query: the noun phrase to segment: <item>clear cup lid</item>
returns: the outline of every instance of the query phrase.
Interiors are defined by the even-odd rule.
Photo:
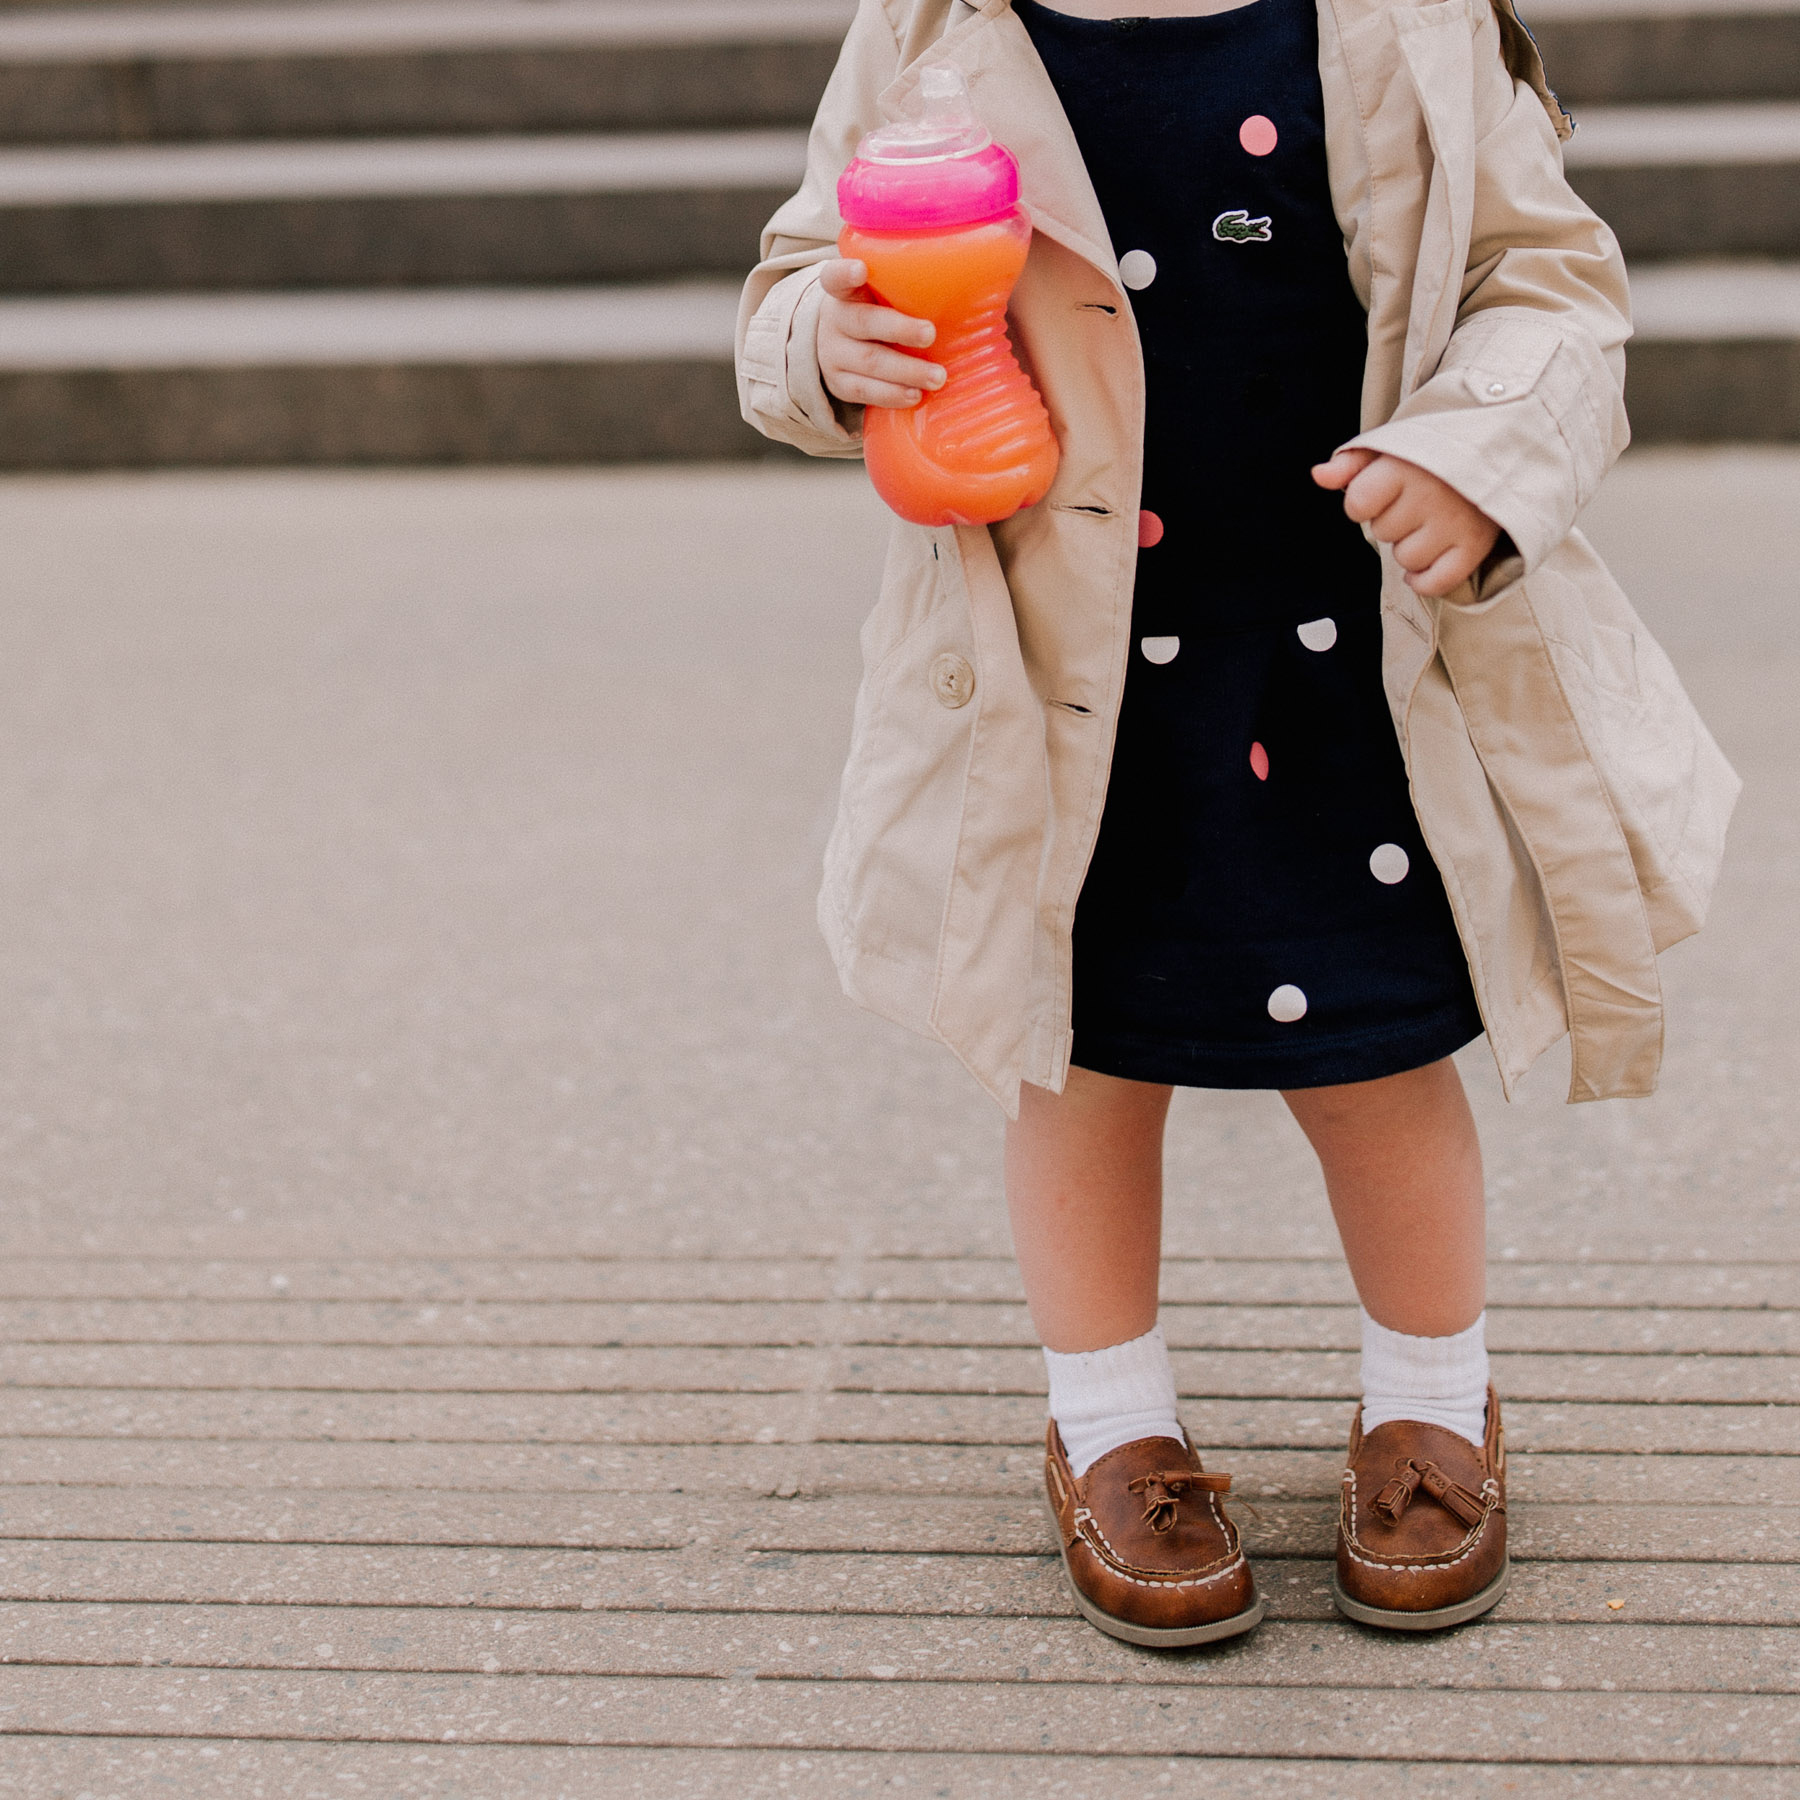
[[[856,153],[862,161],[884,164],[902,164],[949,160],[978,154],[993,141],[976,114],[963,71],[949,64],[930,64],[921,70],[918,111],[911,117],[882,126],[865,137]]]

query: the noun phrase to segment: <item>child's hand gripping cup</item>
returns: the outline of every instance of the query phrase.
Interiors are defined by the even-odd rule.
[[[840,253],[867,265],[869,290],[885,305],[936,326],[931,356],[944,366],[946,381],[909,410],[869,407],[864,426],[865,460],[876,491],[899,517],[927,526],[998,523],[1045,497],[1060,457],[1044,404],[1013,354],[1006,328],[1006,306],[1030,249],[1031,222],[1019,199],[1018,166],[1009,152],[993,142],[976,117],[960,70],[938,64],[922,70],[923,115],[866,136],[839,183]]]

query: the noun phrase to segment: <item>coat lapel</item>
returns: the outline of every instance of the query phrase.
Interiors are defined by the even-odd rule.
[[[1320,60],[1333,195],[1357,291],[1369,310],[1370,346],[1362,415],[1365,430],[1385,421],[1403,398],[1433,373],[1455,324],[1473,216],[1474,126],[1466,102],[1473,82],[1469,0],[1439,0],[1423,6],[1382,0],[1320,0]]]
[[[1417,10],[1396,9],[1392,16],[1400,48],[1425,120],[1432,156],[1402,368],[1402,393],[1409,393],[1433,373],[1455,327],[1473,225],[1475,164],[1474,119],[1466,100],[1473,90],[1471,22],[1467,0],[1442,0]]]

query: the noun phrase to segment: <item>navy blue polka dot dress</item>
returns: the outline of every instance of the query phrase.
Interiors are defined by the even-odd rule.
[[[1131,655],[1101,831],[1074,923],[1074,1063],[1145,1082],[1225,1088],[1300,1088],[1374,1079],[1439,1060],[1483,1029],[1444,888],[1418,828],[1382,681],[1378,559],[1335,495],[1317,488],[1308,471],[1358,430],[1367,320],[1352,288],[1328,186],[1314,0],[1263,0],[1213,17],[1089,21],[1013,0],[1067,112],[1107,220],[1143,343],[1148,387],[1144,483]]]

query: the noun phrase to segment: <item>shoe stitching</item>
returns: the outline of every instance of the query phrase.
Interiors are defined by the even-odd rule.
[[[1342,1481],[1349,1491],[1342,1498],[1340,1510],[1340,1532],[1350,1559],[1370,1569],[1415,1573],[1426,1573],[1453,1567],[1472,1556],[1480,1548],[1489,1524],[1499,1509],[1498,1485],[1491,1480],[1484,1481],[1482,1491],[1492,1502],[1480,1525],[1473,1529],[1456,1551],[1418,1561],[1383,1560],[1372,1553],[1358,1555],[1357,1551],[1368,1551],[1355,1531],[1356,1475],[1353,1467],[1345,1470]]]
[[[1346,1547],[1346,1554],[1350,1560],[1365,1568],[1392,1573],[1413,1573],[1420,1574],[1433,1573],[1456,1567],[1460,1563],[1469,1559],[1480,1546],[1478,1544],[1450,1561],[1427,1563],[1384,1562],[1361,1556]]]
[[[1159,1575],[1152,1577],[1131,1572],[1137,1567],[1121,1557],[1094,1519],[1093,1508],[1075,1505],[1075,1534],[1063,1554],[1078,1541],[1100,1555],[1100,1560],[1111,1575],[1138,1588],[1207,1588],[1245,1567],[1244,1548],[1230,1520],[1220,1512],[1218,1492],[1207,1492],[1206,1500],[1229,1547],[1227,1561],[1201,1575]],[[1119,1453],[1109,1450],[1093,1468]],[[1075,1571],[1070,1570],[1068,1579],[1075,1580]],[[1046,1465],[1051,1465],[1051,1458],[1045,1457]]]
[[[1202,1576],[1149,1578],[1132,1573],[1109,1554],[1102,1558],[1105,1568],[1115,1578],[1140,1587],[1176,1590],[1212,1585],[1246,1565],[1241,1551],[1234,1555],[1229,1563],[1211,1573]],[[1087,1543],[1091,1549],[1095,1548],[1094,1542],[1083,1533],[1081,1541]]]
[[[1144,1585],[1173,1585],[1178,1586],[1202,1584],[1218,1579],[1235,1564],[1243,1560],[1241,1547],[1229,1548],[1226,1554],[1229,1560],[1223,1565],[1203,1565],[1203,1569],[1214,1569],[1213,1573],[1199,1573],[1189,1576],[1157,1576],[1147,1580],[1134,1573],[1139,1566],[1128,1562],[1110,1544],[1090,1513],[1086,1518],[1080,1520],[1082,1537],[1100,1550],[1106,1562],[1122,1576]]]
[[[1127,1562],[1112,1546],[1087,1506],[1078,1504],[1073,1509],[1073,1524],[1076,1537],[1098,1552],[1107,1569],[1119,1578],[1138,1586],[1176,1589],[1213,1584],[1246,1565],[1240,1539],[1231,1521],[1221,1513],[1217,1491],[1207,1492],[1210,1509],[1228,1545],[1227,1560],[1222,1565],[1209,1566],[1210,1572],[1187,1576],[1148,1577],[1133,1572],[1138,1566]],[[1121,1446],[1097,1460],[1087,1473],[1090,1475],[1127,1446]]]
[[[1108,1554],[1101,1557],[1104,1568],[1117,1579],[1140,1587],[1173,1590],[1211,1585],[1247,1565],[1240,1547],[1228,1565],[1202,1577],[1149,1579],[1131,1573]],[[1065,1565],[1068,1551],[1076,1540],[1085,1544],[1092,1552],[1097,1547],[1082,1528],[1092,1523],[1092,1513],[1084,1507],[1076,1507],[1075,1514],[1077,1537],[1064,1546]],[[1072,1565],[1067,1570],[1072,1585],[1081,1588]]]
[[[1099,1551],[1108,1567],[1121,1578],[1142,1586],[1179,1587],[1208,1585],[1222,1578],[1244,1562],[1241,1545],[1232,1543],[1232,1534],[1226,1522],[1221,1518],[1228,1542],[1227,1560],[1222,1566],[1206,1565],[1212,1571],[1186,1576],[1161,1576],[1150,1578],[1133,1572],[1138,1566],[1126,1561],[1112,1546],[1088,1508],[1083,1507],[1076,1510],[1076,1526],[1081,1538]],[[1213,1509],[1217,1517],[1217,1501],[1213,1496]]]
[[[1485,1479],[1480,1490],[1492,1503],[1481,1524],[1473,1530],[1460,1554],[1441,1560],[1411,1563],[1379,1560],[1356,1552],[1363,1547],[1355,1531],[1355,1505],[1358,1478],[1352,1465],[1346,1468],[1341,1482],[1350,1491],[1340,1497],[1340,1546],[1352,1562],[1378,1572],[1425,1574],[1451,1568],[1473,1556],[1482,1545],[1488,1524],[1503,1505],[1498,1479],[1491,1476]],[[1353,1440],[1360,1435],[1361,1409],[1359,1405],[1353,1425]],[[1503,1442],[1503,1428],[1496,1427],[1496,1436]],[[1494,1403],[1490,1388],[1490,1409]]]

